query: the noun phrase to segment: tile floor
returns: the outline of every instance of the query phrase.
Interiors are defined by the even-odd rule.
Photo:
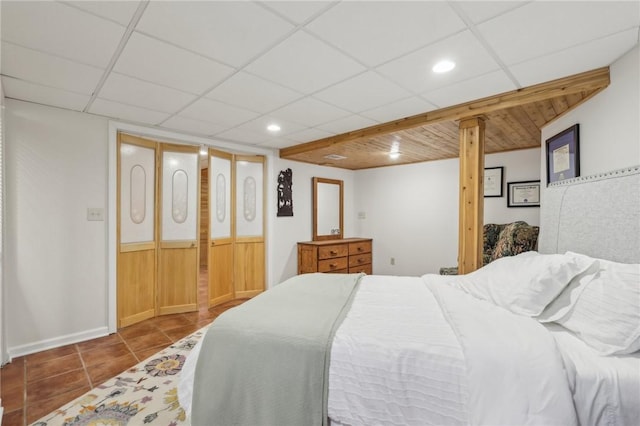
[[[197,312],[170,315],[153,318],[131,326],[120,329],[112,335],[16,358],[1,369],[1,395],[4,412],[1,424],[5,426],[23,426],[31,423],[123,371],[131,367],[176,341],[208,324],[220,314],[226,310],[244,302],[246,300],[236,300],[208,309],[201,304]]]

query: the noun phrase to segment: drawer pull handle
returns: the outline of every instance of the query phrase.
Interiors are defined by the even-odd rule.
[[[330,251],[330,255],[334,256],[338,254],[336,251]]]
[[[364,259],[362,258],[358,258],[358,263],[360,263],[364,262]]]
[[[328,265],[333,269],[337,267],[337,264],[332,264]]]
[[[359,247],[356,249],[360,252],[363,251],[363,247]]]

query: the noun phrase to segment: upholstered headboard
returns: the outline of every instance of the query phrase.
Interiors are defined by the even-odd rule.
[[[626,263],[640,263],[640,166],[636,166],[601,174],[575,178],[551,184],[543,194],[541,213],[541,223],[538,250],[542,253],[561,253],[572,251],[595,257]]]

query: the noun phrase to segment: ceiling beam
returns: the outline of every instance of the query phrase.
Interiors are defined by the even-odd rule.
[[[280,157],[285,158],[298,154],[332,146],[364,138],[379,136],[399,131],[444,121],[459,120],[475,117],[503,109],[571,94],[592,91],[596,93],[607,87],[610,83],[609,66],[555,80],[457,105],[436,110],[330,137],[285,148],[280,150]]]

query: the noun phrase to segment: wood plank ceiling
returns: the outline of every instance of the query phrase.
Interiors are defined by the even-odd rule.
[[[459,156],[459,139],[458,122],[462,119],[481,116],[486,122],[485,142],[485,154],[538,147],[541,143],[541,128],[595,95],[610,84],[609,68],[605,67],[565,78],[414,116],[319,140],[281,149],[279,157],[304,162],[354,170],[454,158]],[[395,143],[401,154],[397,159],[390,158],[389,153]]]

